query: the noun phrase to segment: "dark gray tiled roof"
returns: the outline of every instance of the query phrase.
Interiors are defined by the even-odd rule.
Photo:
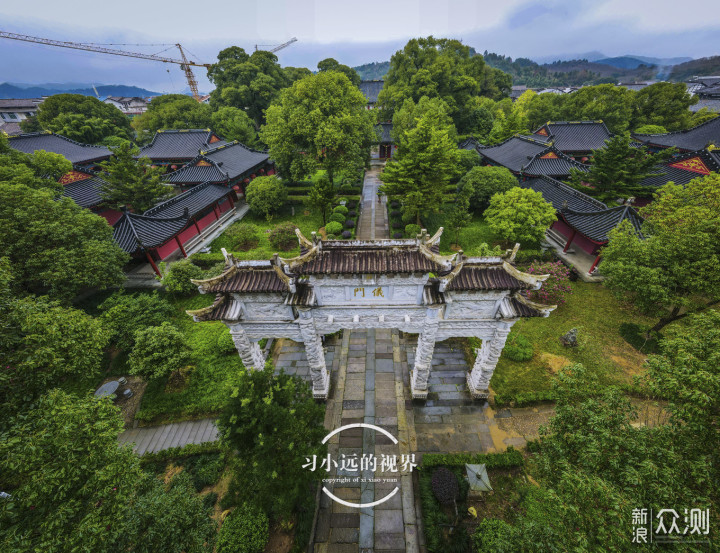
[[[634,134],[633,136],[638,140],[646,144],[667,147],[675,147],[681,150],[690,151],[701,150],[712,144],[720,147],[720,117],[717,117],[702,124],[685,131],[679,131],[661,134]]]
[[[334,247],[324,242],[322,251],[292,271],[298,275],[333,273],[340,274],[403,273],[439,271],[443,268],[430,259],[416,248],[355,248],[344,246]]]
[[[165,181],[176,184],[210,182],[220,183],[237,178],[248,172],[269,162],[269,153],[252,149],[237,142],[234,142],[206,152],[196,157],[185,166],[165,176]]]
[[[717,83],[712,86],[705,87],[700,89],[696,91],[696,94],[701,97],[720,97],[720,87]]]
[[[545,132],[552,141],[554,147],[563,152],[585,152],[603,148],[606,141],[612,136],[602,121],[558,121],[556,122],[549,122],[535,131],[533,138],[543,137],[539,132]]]
[[[43,150],[60,154],[62,155],[74,164],[81,164],[104,160],[110,157],[111,152],[107,147],[83,144],[53,133],[39,132],[9,137],[9,145],[15,149],[27,153],[32,153],[38,150]]]
[[[144,248],[152,248],[160,246],[172,238],[184,229],[190,219],[187,212],[177,217],[167,218],[155,217],[125,212],[119,220],[114,225],[113,239],[126,252],[133,253]]]
[[[579,211],[598,211],[607,209],[607,205],[566,184],[547,176],[540,176],[529,180],[520,182],[519,187],[531,189],[541,193],[546,201],[552,204],[557,211],[567,208]]]
[[[464,265],[453,279],[447,285],[446,291],[489,290],[519,290],[533,288],[530,284],[521,281],[508,273],[502,266],[494,267],[485,267],[468,265]]]
[[[359,87],[360,91],[365,95],[369,103],[376,103],[380,92],[383,88],[384,84],[384,80],[364,80],[360,82]]]
[[[102,202],[101,191],[102,186],[105,181],[96,174],[84,171],[73,171],[87,176],[87,178],[68,183],[63,185],[63,195],[72,198],[80,207],[90,208],[98,205]]]
[[[645,179],[641,184],[648,187],[657,188],[662,186],[672,181],[676,184],[683,185],[688,184],[691,180],[705,176],[705,169],[711,172],[720,172],[720,157],[715,151],[702,150],[691,152],[676,157],[663,164],[659,165],[655,167],[655,174]]]
[[[375,129],[379,136],[379,143],[384,144],[392,144],[393,140],[391,135],[393,127],[391,122],[383,122],[375,125]]]
[[[560,177],[569,176],[572,168],[585,172],[590,170],[589,166],[576,161],[566,156],[554,148],[550,148],[545,152],[537,155],[526,165],[522,169],[523,174],[535,176],[546,175]],[[553,154],[558,157],[547,158],[544,156]]]
[[[22,134],[22,130],[19,123],[13,123],[6,122],[0,125],[0,132],[4,133],[10,136],[13,136]]]
[[[229,194],[231,190],[225,186],[206,182],[155,206],[145,212],[143,215],[164,218],[179,217],[187,210],[191,217],[201,212],[222,198]]]
[[[694,113],[699,111],[704,108],[706,108],[710,111],[716,113],[720,113],[720,98],[700,98],[696,104],[690,106],[689,110]]]
[[[518,174],[522,173],[533,176],[546,175],[561,177],[569,175],[572,167],[586,172],[589,167],[570,158],[552,146],[531,137],[517,135],[497,145],[487,147],[481,146],[476,149],[485,159],[497,165],[501,165]]]
[[[226,292],[238,293],[261,292],[282,292],[287,290],[287,287],[273,268],[265,269],[253,268],[251,269],[239,269],[227,278],[219,282],[208,287],[206,291],[215,293]]]
[[[641,228],[643,220],[634,208],[627,206],[619,206],[599,211],[583,212],[566,209],[561,210],[561,215],[567,222],[571,226],[593,241],[600,243],[606,243],[608,239],[608,235],[611,230],[615,228],[624,220],[628,219],[638,235],[642,236]]]
[[[27,99],[0,99],[0,109],[5,109],[28,110],[35,111],[40,103],[42,103],[42,98],[29,98]]]
[[[209,129],[187,129],[183,130],[161,130],[156,133],[151,143],[141,148],[140,157],[147,157],[153,160],[167,160],[188,161],[193,159],[203,151],[226,144],[226,142],[222,140]]]

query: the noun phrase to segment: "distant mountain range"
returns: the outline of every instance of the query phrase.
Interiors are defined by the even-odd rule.
[[[685,80],[694,76],[715,76],[720,75],[720,56],[713,56],[711,57],[697,59],[673,66],[670,73],[670,79],[675,80]]]
[[[19,99],[36,98],[64,93],[68,93],[95,96],[95,92],[90,83],[44,83],[37,85],[22,83],[6,83],[0,84],[0,98],[14,98]],[[96,85],[97,91],[100,96],[121,96],[132,97],[137,96],[141,97],[162,95],[159,93],[135,86],[121,85]]]

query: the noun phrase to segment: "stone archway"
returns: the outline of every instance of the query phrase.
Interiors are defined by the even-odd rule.
[[[426,398],[435,342],[453,337],[476,337],[483,341],[473,369],[467,374],[467,385],[474,398],[488,397],[488,385],[512,325],[521,317],[547,317],[554,307],[532,303],[520,293],[524,290],[537,289],[547,277],[522,273],[512,264],[517,247],[501,256],[471,258],[460,252],[446,257],[437,253],[442,228],[431,238],[425,230],[412,240],[322,240],[314,234],[310,241],[297,231],[302,253],[293,259],[282,259],[276,254],[272,260],[240,261],[225,252],[226,270],[215,278],[193,281],[202,293],[217,293],[217,300],[208,308],[187,312],[197,321],[221,320],[227,325],[245,366],[260,369],[265,364],[257,341],[263,338],[288,338],[304,344],[311,372],[314,397],[327,400],[330,381],[320,337],[343,329],[395,329],[419,335],[411,381],[412,398]]]

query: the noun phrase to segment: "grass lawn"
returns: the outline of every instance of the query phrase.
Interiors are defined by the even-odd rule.
[[[638,352],[619,335],[619,326],[626,321],[644,325],[655,321],[620,302],[602,285],[579,281],[572,283],[573,293],[568,295],[566,303],[550,314],[548,318],[521,319],[513,327],[513,333],[520,333],[532,343],[534,351],[533,359],[526,362],[515,362],[501,356],[491,382],[498,403],[506,403],[511,400],[521,403],[538,399],[547,399],[550,388],[550,379],[556,371],[568,364],[581,363],[588,369],[596,373],[601,383],[631,384],[633,376],[641,372],[645,356]],[[559,337],[573,328],[577,327],[580,345],[576,348],[567,348],[560,343]]]

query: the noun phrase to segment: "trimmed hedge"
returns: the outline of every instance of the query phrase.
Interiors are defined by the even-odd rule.
[[[343,215],[348,215],[349,211],[348,207],[341,205],[337,205],[333,210],[334,213],[339,213]]]
[[[554,249],[544,250],[522,250],[522,249],[517,252],[515,259],[515,264],[528,264],[534,261],[540,261],[545,262],[557,260]]]
[[[333,212],[331,216],[329,217],[329,221],[333,222],[332,221],[340,223],[344,223],[347,217],[343,214],[338,212]]]
[[[551,402],[555,400],[551,390],[547,390],[545,391],[529,392],[525,393],[509,394],[496,394],[494,397],[494,402],[497,407],[509,406],[520,407],[532,405],[543,402]]]
[[[207,442],[199,444],[187,444],[186,446],[167,449],[152,453],[146,453],[139,458],[141,466],[166,461],[188,457],[195,455],[211,453],[224,453],[228,450],[220,445],[219,441]]]
[[[451,454],[441,454],[427,453],[423,455],[421,469],[426,469],[440,466],[453,467],[464,467],[465,464],[486,464],[487,468],[503,468],[518,467],[524,465],[524,460],[522,454],[511,446],[504,452],[483,454],[479,453]]]
[[[191,259],[194,264],[199,266],[204,269],[210,268],[216,264],[225,261],[223,254],[220,252],[215,253],[196,253],[191,255],[189,259]]]

